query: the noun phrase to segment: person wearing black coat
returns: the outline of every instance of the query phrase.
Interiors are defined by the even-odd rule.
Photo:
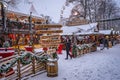
[[[69,55],[71,59],[72,57],[69,52],[71,47],[71,41],[68,37],[65,42],[66,52],[66,58],[64,59],[68,59],[68,55]]]
[[[109,42],[107,38],[105,38],[104,46],[108,49],[109,49]]]
[[[104,48],[104,38],[100,38],[102,39],[99,39],[100,46],[100,50],[103,50]]]

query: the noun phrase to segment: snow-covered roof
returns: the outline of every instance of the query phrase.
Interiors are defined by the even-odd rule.
[[[89,34],[94,33],[91,31],[95,31],[93,30],[97,27],[97,23],[92,23],[84,25],[83,25],[68,27],[70,26],[64,26],[61,28],[63,31],[64,32],[60,35],[72,35],[74,33],[78,34],[76,33],[81,34]],[[80,32],[80,33],[77,32],[81,31]]]
[[[99,30],[100,33],[107,35],[111,34],[111,31],[113,30]]]
[[[89,24],[82,25],[76,26],[72,26],[75,27],[76,27],[81,30],[86,31],[90,30],[95,29],[98,23],[91,23]]]
[[[63,31],[64,32],[60,35],[71,35],[75,32],[78,32],[79,29],[75,27],[70,27],[66,26],[61,28]]]
[[[89,31],[85,31],[87,32],[76,33],[76,35],[85,35],[96,34],[103,34],[99,32]]]
[[[92,34],[92,32],[90,31],[88,32],[84,32],[76,33],[76,35],[85,35]]]
[[[65,5],[66,0],[51,0],[49,3],[48,0],[20,0],[19,5],[18,3],[16,7],[12,7],[10,6],[9,5],[8,10],[11,10],[17,12],[21,12],[25,14],[30,14],[31,10],[33,13],[32,14],[33,16],[37,16],[39,17],[42,16],[40,17],[44,16],[42,17],[47,16],[49,16],[53,19],[51,20],[58,23],[59,21],[60,15],[60,11],[63,5],[64,3]],[[71,6],[70,9],[67,10],[66,13],[69,17]]]

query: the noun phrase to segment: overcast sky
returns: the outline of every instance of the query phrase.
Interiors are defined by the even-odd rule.
[[[32,1],[33,5],[36,10],[37,13],[36,13],[32,15],[40,16],[40,14],[42,14],[46,15],[51,16],[51,17],[54,22],[58,22],[59,21],[61,12],[63,5],[65,5],[65,1],[67,0],[30,0],[28,1]],[[23,2],[25,1],[23,1],[17,6],[20,6],[16,9],[12,8],[9,9],[12,10],[24,13],[29,14],[30,12],[30,10],[31,4],[27,4]],[[73,6],[71,4],[69,7],[65,7],[65,8],[64,12],[63,17],[68,17],[70,15],[70,11]],[[114,0],[117,1],[118,6],[120,4],[120,0]]]
[[[51,17],[54,22],[58,22],[60,18],[60,14],[62,9],[62,7],[65,3],[65,0],[29,0],[32,1],[33,5],[36,10],[37,13],[32,14],[35,15],[40,16],[40,14],[51,16]],[[25,1],[22,1],[19,5],[19,7],[17,9],[13,8],[8,7],[10,8],[8,9],[15,11],[24,13],[29,14],[30,12],[30,10],[31,4],[27,4],[23,2]]]

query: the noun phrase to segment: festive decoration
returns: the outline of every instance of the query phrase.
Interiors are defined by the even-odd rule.
[[[33,58],[37,59],[35,60],[39,62],[41,61],[42,62],[46,62],[49,56],[47,54],[39,56],[37,56],[30,52],[23,52],[22,55],[18,56],[20,57],[15,58],[15,60],[13,60],[10,62],[6,64],[4,64],[1,66],[0,67],[0,74],[3,73],[5,73],[10,70],[17,61],[20,60],[20,63],[24,65],[30,64],[31,63]]]
[[[24,65],[30,64],[32,61],[32,54],[28,53],[27,53],[23,55],[19,58],[21,63]]]
[[[42,62],[46,62],[49,56],[46,54],[45,55],[39,56],[34,56],[37,61],[40,62],[41,61]]]
[[[87,44],[77,45],[78,50],[81,50],[92,47],[94,45],[91,43],[89,44]]]
[[[55,52],[53,53],[52,54],[52,58],[54,59],[58,59],[58,56],[56,52]]]
[[[77,55],[77,47],[74,43],[72,50],[73,57],[76,57]]]
[[[1,66],[0,67],[0,73],[4,73],[10,70],[13,65],[15,64],[18,59],[16,57],[16,59],[10,62],[11,63],[4,64]]]

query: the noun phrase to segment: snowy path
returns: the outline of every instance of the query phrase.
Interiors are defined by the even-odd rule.
[[[108,49],[105,49],[102,51],[99,50],[95,52],[89,53],[86,54],[73,59],[71,59],[65,60],[65,52],[64,50],[62,55],[59,55],[59,59],[58,63],[59,67],[58,76],[56,77],[47,77],[47,73],[44,73],[31,78],[28,80],[120,80],[120,45],[117,45],[113,47],[107,50]]]

